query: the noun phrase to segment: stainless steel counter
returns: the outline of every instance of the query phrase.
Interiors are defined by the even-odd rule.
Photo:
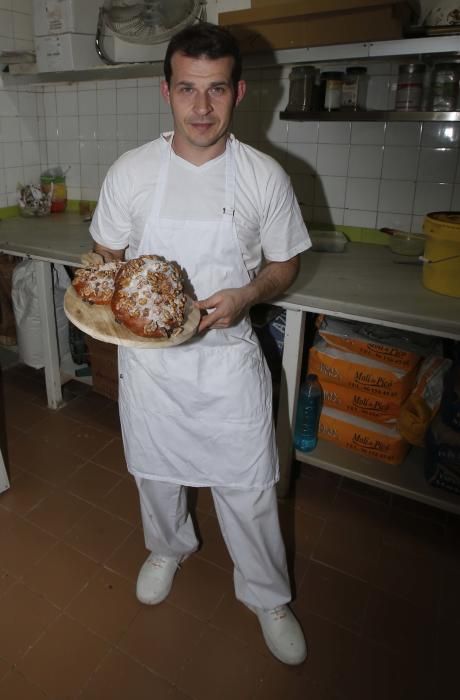
[[[460,298],[449,297],[435,293],[425,288],[422,283],[422,264],[407,264],[415,258],[394,255],[387,246],[359,243],[349,243],[344,253],[322,253],[308,252],[302,256],[301,271],[296,281],[289,291],[280,301],[283,306],[318,312],[324,312],[335,316],[372,322],[398,328],[410,329],[422,333],[456,339],[460,339]]]
[[[41,217],[20,217],[0,220],[0,251],[11,254],[25,257],[70,265],[79,265],[81,253],[89,250],[92,246],[89,230],[89,222],[84,222],[81,216],[71,213],[64,213]]]

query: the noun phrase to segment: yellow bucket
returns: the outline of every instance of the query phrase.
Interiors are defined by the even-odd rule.
[[[426,215],[423,226],[423,230],[426,236],[424,252],[423,283],[426,288],[438,293],[455,297],[460,297],[460,212],[434,212]]]

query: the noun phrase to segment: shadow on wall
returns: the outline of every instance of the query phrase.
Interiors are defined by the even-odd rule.
[[[273,50],[261,35],[251,30],[251,43],[257,47],[257,54],[264,54],[264,62],[271,67],[261,68],[258,81],[248,80],[246,97],[235,112],[233,128],[236,137],[273,157],[284,168],[291,178],[295,193],[306,222],[312,224],[312,201],[326,202],[326,197],[315,169],[309,162],[298,155],[299,144],[294,148],[289,149],[289,144],[276,140],[277,127],[280,123],[289,129],[290,122],[280,121],[279,112],[285,109],[288,102],[288,95],[283,85],[283,66],[277,65]],[[245,54],[243,54],[243,79],[251,68],[245,65]],[[243,46],[250,46],[250,40],[245,34],[242,41]],[[332,218],[321,226],[333,223]],[[253,57],[255,52],[250,52]]]

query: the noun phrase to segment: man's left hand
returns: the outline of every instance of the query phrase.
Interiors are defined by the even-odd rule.
[[[196,301],[196,305],[201,311],[206,312],[202,317],[198,331],[200,332],[210,329],[221,329],[228,328],[236,324],[247,313],[249,306],[249,296],[245,288],[230,288],[217,292],[205,300]]]

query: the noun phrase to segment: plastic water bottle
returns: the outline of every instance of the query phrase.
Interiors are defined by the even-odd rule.
[[[300,387],[297,408],[294,437],[295,448],[304,452],[308,452],[312,450],[316,447],[319,421],[322,404],[322,389],[316,374],[308,374],[306,380]]]

